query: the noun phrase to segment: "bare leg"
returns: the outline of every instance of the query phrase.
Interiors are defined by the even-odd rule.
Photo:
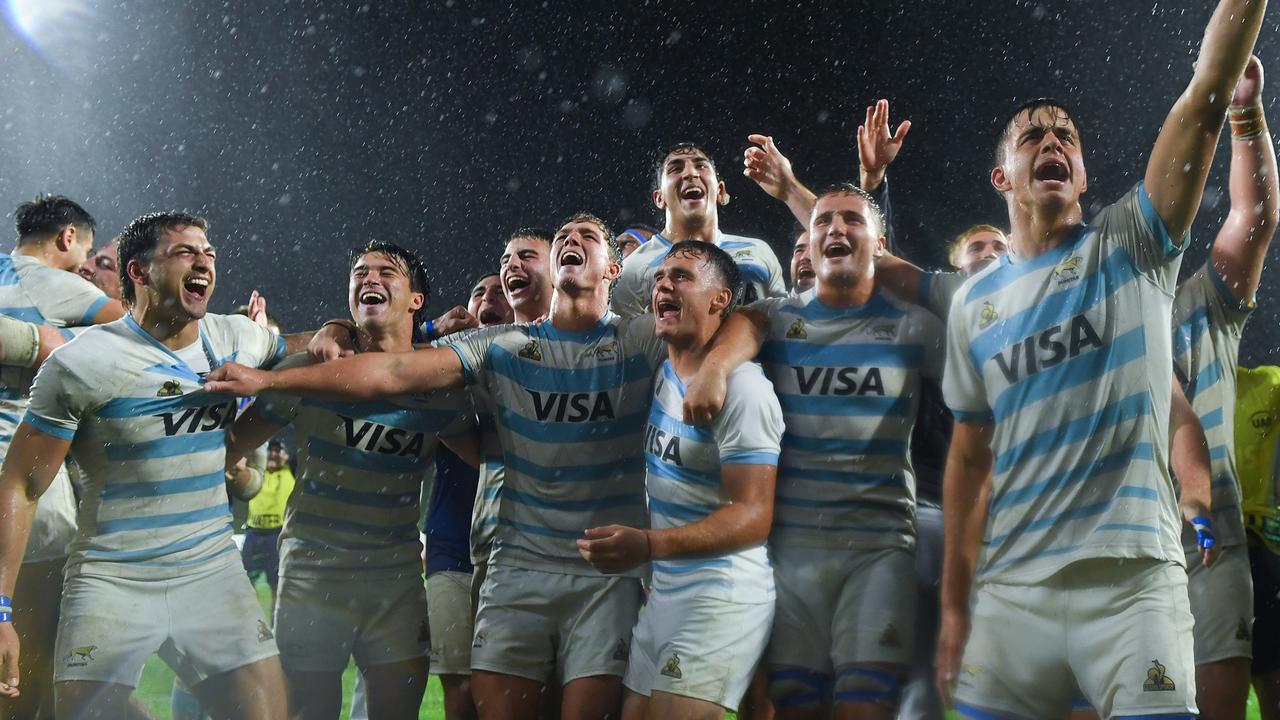
[[[1280,720],[1280,671],[1253,676],[1253,685],[1259,703],[1261,720]]]
[[[417,720],[428,678],[428,660],[424,656],[407,661],[375,665],[362,669],[366,684],[366,694],[369,720]]]
[[[14,628],[18,633],[21,650],[20,660],[21,694],[15,698],[0,698],[0,717],[4,720],[52,720],[54,716],[54,701],[52,663],[62,594],[64,557],[52,561],[23,563],[14,592]]]
[[[613,675],[601,675],[574,679],[563,687],[561,716],[562,720],[606,720],[619,718],[621,709],[623,688],[621,678]]]
[[[56,717],[60,720],[154,720],[153,716],[138,702],[132,697],[133,688],[121,684],[81,681],[66,681],[55,684]]]
[[[541,682],[511,675],[474,669],[471,678],[472,690],[480,720],[537,720],[543,686]]]
[[[725,709],[719,705],[703,700],[686,697],[655,690],[649,700],[648,707],[647,720],[722,720],[725,716]]]
[[[451,674],[438,675],[442,686],[444,706],[445,720],[478,720],[478,715],[472,695],[469,675]]]
[[[1229,658],[1224,660],[1198,665],[1196,669],[1196,682],[1197,688],[1196,701],[1200,711],[1199,717],[1205,720],[1242,720],[1245,716],[1250,680],[1249,674],[1250,662],[1247,658]]]
[[[278,720],[287,716],[286,687],[278,656],[272,656],[224,673],[210,677],[191,688],[193,692],[216,720]]]

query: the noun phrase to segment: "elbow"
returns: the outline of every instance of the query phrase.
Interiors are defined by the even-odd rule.
[[[773,517],[773,510],[772,505],[756,509],[751,515],[748,522],[744,524],[742,542],[743,546],[752,546],[761,544],[767,541],[772,529]]]

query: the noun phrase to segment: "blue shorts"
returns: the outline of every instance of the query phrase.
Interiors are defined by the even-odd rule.
[[[279,568],[279,559],[278,542],[281,532],[280,528],[266,530],[247,528],[241,553],[244,566],[251,579],[255,578],[258,573],[265,573],[268,585],[273,589],[278,586]]]

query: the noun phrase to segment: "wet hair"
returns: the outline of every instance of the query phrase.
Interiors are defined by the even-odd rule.
[[[372,253],[382,254],[392,259],[406,274],[410,282],[410,291],[424,294],[424,301],[421,307],[414,312],[413,320],[415,328],[427,321],[427,307],[430,296],[430,286],[425,270],[425,265],[416,253],[396,244],[384,241],[373,240],[352,250],[349,266],[352,270],[363,256]]]
[[[131,221],[118,236],[118,266],[122,285],[121,289],[123,304],[131,306],[136,302],[136,293],[133,282],[128,273],[129,264],[135,260],[141,263],[149,261],[158,243],[165,232],[187,227],[196,227],[203,231],[207,232],[209,225],[203,217],[180,211],[169,211],[145,214]]]
[[[987,224],[976,224],[963,231],[947,244],[947,253],[948,261],[955,265],[955,258],[959,255],[968,239],[977,234],[983,232],[992,232],[998,234],[1003,241],[1007,243],[1007,233],[1001,229],[993,225]]]
[[[732,298],[722,314],[725,318],[741,302],[745,287],[740,268],[728,253],[714,244],[695,240],[686,240],[675,243],[665,255],[664,259],[679,255],[698,258],[713,270],[719,283],[730,290]]]
[[[662,180],[665,173],[665,166],[668,159],[672,154],[685,155],[699,153],[705,156],[717,178],[720,177],[710,153],[701,146],[691,142],[682,142],[671,146],[655,155],[654,162],[654,174],[653,191],[661,188]]]
[[[1053,111],[1055,120],[1059,117],[1067,117],[1075,127],[1077,136],[1082,141],[1083,130],[1067,105],[1060,101],[1050,97],[1041,97],[1022,102],[1011,114],[1009,114],[999,128],[996,139],[994,156],[995,166],[1002,166],[1005,160],[1005,145],[1014,122],[1025,113],[1029,118],[1034,116],[1036,112],[1045,109]]]
[[[616,237],[605,222],[601,218],[585,211],[579,211],[569,216],[560,223],[558,228],[562,228],[569,223],[580,222],[588,222],[596,225],[603,233],[610,255],[610,262],[620,264],[622,260],[621,251]]]
[[[59,195],[39,195],[34,200],[20,204],[15,211],[15,224],[20,244],[32,239],[56,234],[69,225],[75,226],[79,232],[96,232],[96,221],[84,208],[69,198]]]
[[[833,195],[854,195],[863,199],[875,221],[880,235],[884,235],[887,231],[885,218],[880,207],[871,194],[854,184],[846,182],[826,186],[816,193],[815,202],[815,207],[818,200]]]
[[[496,272],[484,272],[475,278],[470,287],[472,290],[481,282],[490,277],[500,277],[500,273]]]
[[[512,241],[519,239],[531,239],[543,242],[548,245],[552,244],[554,234],[542,228],[534,227],[524,227],[518,229],[511,233],[507,240],[503,242],[503,247]]]

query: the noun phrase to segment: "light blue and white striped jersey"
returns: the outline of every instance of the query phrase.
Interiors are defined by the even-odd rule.
[[[1207,263],[1177,287],[1173,306],[1173,356],[1176,370],[1185,392],[1204,428],[1208,445],[1212,475],[1212,509],[1215,536],[1221,546],[1243,545],[1245,537],[1235,452],[1234,423],[1237,388],[1236,368],[1239,355],[1239,345],[1245,322],[1254,304],[1236,299],[1220,276]],[[1197,547],[1194,531],[1184,526],[1183,545],[1189,552]]]
[[[740,268],[745,286],[743,304],[766,298],[783,297],[787,294],[783,270],[774,252],[766,242],[758,239],[725,234],[717,232],[716,244],[731,256]],[[651,298],[654,285],[654,273],[674,243],[659,234],[654,234],[650,240],[644,243],[625,260],[611,298],[611,305],[615,313],[628,317],[650,312]]]
[[[0,254],[0,314],[27,322],[61,328],[89,325],[109,299],[101,290],[77,274],[47,266],[38,260],[27,256]],[[51,560],[65,555],[67,545],[75,535],[75,500],[66,474],[61,471],[38,505],[24,562]],[[9,444],[27,406],[28,394],[37,369],[0,365],[0,461],[7,453]],[[66,329],[63,334],[72,337]]]
[[[777,465],[783,428],[782,413],[772,387],[759,366],[749,362],[736,368],[728,377],[724,407],[711,426],[701,427],[685,423],[682,418],[685,386],[667,361],[656,381],[645,437],[646,486],[653,529],[680,527],[701,520],[731,502],[722,485],[721,468],[725,465]],[[679,598],[706,597],[741,603],[767,603],[774,595],[773,573],[765,543],[716,555],[652,561],[652,593]]]
[[[1185,563],[1179,539],[1181,525],[1168,465],[1170,397],[1173,371],[1170,324],[1174,289],[1181,258],[1141,183],[1052,250],[1024,261],[1011,253],[969,279],[954,300],[948,324],[948,351],[944,385],[945,399],[959,421],[993,423],[994,476],[979,581],[1036,583],[1077,561],[1096,557],[1149,558]]]
[[[297,577],[338,574],[419,572],[421,547],[418,526],[423,482],[432,463],[438,436],[451,437],[472,431],[472,424],[462,390],[450,390],[360,403],[341,402],[270,393],[259,396],[256,405],[264,418],[277,425],[295,427],[298,453],[297,486],[288,503],[280,543],[280,572]],[[310,364],[304,353],[287,359],[281,368]]]
[[[653,375],[665,355],[665,345],[654,337],[652,315],[625,320],[610,312],[592,329],[578,332],[557,329],[549,322],[484,328],[450,345],[462,362],[468,385],[481,385],[492,400],[496,429],[503,452],[504,475],[498,493],[498,513],[490,562],[568,574],[597,575],[597,571],[579,555],[575,542],[586,529],[615,523],[636,527],[646,527],[642,444]]]
[[[915,538],[915,479],[909,456],[910,435],[916,419],[921,377],[940,379],[943,365],[942,323],[928,311],[876,290],[866,304],[853,308],[833,308],[822,304],[814,288],[794,298],[761,301],[752,306],[767,316],[768,328],[759,358],[778,395],[786,424],[779,470],[772,543],[825,548],[913,547]]]
[[[199,321],[200,341],[175,353],[144,331],[131,317],[91,328],[53,353],[37,374],[25,422],[43,432],[71,442],[71,453],[81,470],[85,489],[78,512],[79,530],[71,546],[67,570],[141,579],[178,576],[236,549],[231,537],[231,520],[224,477],[226,432],[236,417],[237,399],[229,395],[207,393],[200,388],[208,368],[231,360],[253,367],[268,367],[284,356],[284,339],[244,317],[209,315]]]

